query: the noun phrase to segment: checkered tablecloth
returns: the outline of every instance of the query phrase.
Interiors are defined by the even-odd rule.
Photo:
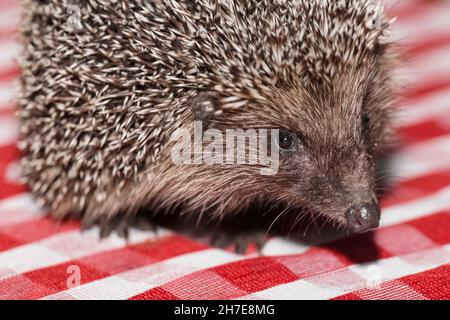
[[[243,255],[211,247],[168,230],[156,234],[132,230],[128,243],[114,235],[100,242],[97,230],[80,233],[78,223],[56,224],[36,205],[24,186],[20,182],[19,153],[16,147],[17,121],[14,116],[15,82],[20,71],[14,61],[20,51],[15,32],[20,12],[18,1],[0,0],[0,298],[10,299],[446,299],[450,297],[450,3],[444,1],[406,0],[388,1],[389,14],[397,17],[393,36],[404,40],[411,58],[399,73],[409,84],[399,119],[399,130],[403,143],[395,155],[392,164],[392,171],[399,177],[392,190],[382,201],[383,212],[381,227],[372,233],[350,237],[319,245],[301,243],[278,237],[270,239],[260,256],[254,252]],[[378,253],[375,257],[372,253],[375,248]]]

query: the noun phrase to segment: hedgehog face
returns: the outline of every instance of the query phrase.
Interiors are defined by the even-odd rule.
[[[361,232],[378,226],[380,212],[375,194],[375,154],[368,144],[370,132],[367,123],[367,117],[358,115],[345,118],[341,115],[334,115],[330,114],[321,114],[317,121],[318,126],[311,126],[307,130],[295,131],[291,129],[281,129],[279,138],[280,158],[280,167],[279,176],[274,177],[275,181],[280,180],[281,189],[286,193],[286,198],[296,202],[299,207],[306,207],[314,213],[321,214],[333,222],[347,227],[356,232]],[[332,127],[335,121],[349,123],[340,128]],[[282,183],[289,180],[289,184]]]
[[[242,177],[240,181],[249,191],[254,190],[256,195],[273,200],[279,200],[292,206],[309,209],[313,213],[322,215],[333,223],[350,229],[356,232],[362,232],[378,226],[380,214],[376,193],[376,161],[389,136],[390,122],[390,109],[393,85],[390,79],[390,69],[386,66],[387,60],[382,57],[368,59],[364,66],[349,69],[331,83],[318,82],[287,89],[272,89],[272,95],[266,104],[250,106],[244,111],[225,113],[217,122],[219,127],[237,125],[249,127],[274,127],[280,129],[277,143],[280,153],[280,164],[278,173],[274,176],[262,177],[256,172],[252,177],[247,174],[249,168],[237,167],[222,172],[218,171],[213,173],[226,179],[231,176]]]
[[[273,178],[273,182],[278,183],[287,201],[309,209],[324,216],[334,223],[347,227],[356,232],[362,232],[379,226],[380,212],[376,195],[376,161],[385,142],[390,123],[389,102],[391,98],[391,86],[381,79],[388,79],[375,61],[366,67],[348,72],[333,83],[327,85],[319,84],[282,93],[279,96],[285,110],[279,137],[280,159],[280,170],[278,175]]]

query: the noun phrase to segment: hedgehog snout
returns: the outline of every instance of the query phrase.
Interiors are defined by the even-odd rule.
[[[352,206],[346,210],[345,215],[346,220],[349,228],[353,231],[359,233],[365,232],[373,229],[379,227],[380,215],[380,209],[379,204],[375,201],[371,201],[373,202],[358,203]]]

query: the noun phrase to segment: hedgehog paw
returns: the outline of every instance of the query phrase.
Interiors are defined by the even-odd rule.
[[[113,233],[115,232],[118,236],[127,240],[128,240],[129,236],[129,228],[130,226],[127,220],[119,220],[115,219],[113,220],[107,221],[99,225],[100,231],[100,237],[101,239],[105,238],[109,236]]]
[[[158,232],[158,226],[154,223],[151,220],[148,216],[142,215],[137,215],[130,220],[130,226],[131,226],[142,231],[150,231],[156,233]]]
[[[135,228],[142,231],[151,231],[157,234],[157,226],[151,222],[149,218],[141,215],[131,217],[127,218],[119,217],[114,218],[103,221],[91,222],[93,221],[82,221],[82,231],[87,230],[95,226],[98,226],[100,230],[100,238],[103,239],[110,236],[111,234],[116,233],[120,237],[128,240],[129,236],[129,228]]]
[[[222,248],[226,248],[230,246],[234,246],[234,251],[239,254],[245,254],[245,253],[250,245],[255,245],[259,253],[264,246],[267,240],[267,236],[265,232],[259,231],[250,232],[244,233],[232,233],[224,232],[220,231],[213,236],[211,240],[211,244],[218,247]]]

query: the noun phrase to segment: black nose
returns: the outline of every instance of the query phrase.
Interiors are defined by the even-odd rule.
[[[345,215],[350,229],[355,232],[361,233],[375,228],[379,226],[380,214],[380,209],[378,204],[374,202],[370,203],[364,203],[353,206],[346,211]]]

